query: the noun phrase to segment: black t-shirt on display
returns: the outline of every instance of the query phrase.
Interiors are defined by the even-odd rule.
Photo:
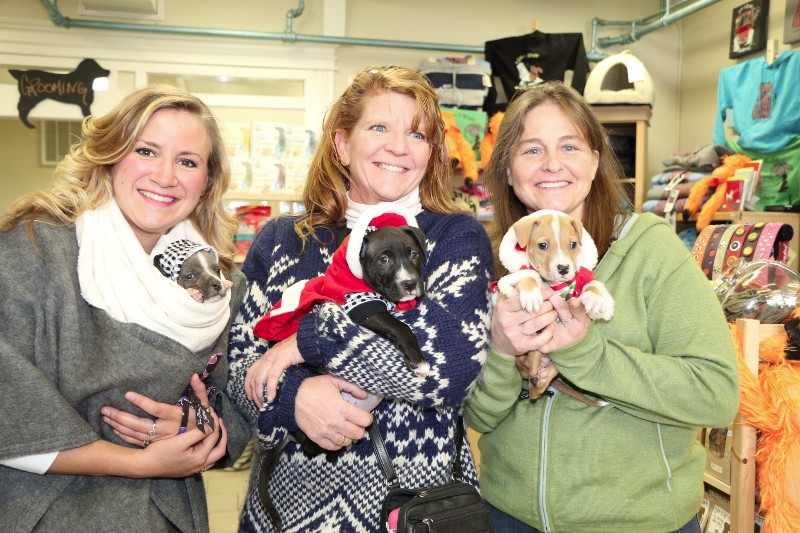
[[[504,111],[508,102],[517,91],[527,89],[545,81],[556,80],[565,80],[566,70],[573,70],[571,85],[582,94],[589,70],[589,65],[581,33],[545,33],[536,31],[529,34],[485,42],[485,58],[491,64],[493,86],[488,93],[484,107],[489,116],[498,111]]]

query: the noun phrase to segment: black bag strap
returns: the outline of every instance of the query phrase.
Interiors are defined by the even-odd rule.
[[[399,482],[387,449],[375,422],[373,422],[368,429],[368,431],[376,457],[377,457],[383,473],[386,478],[390,488],[399,487]],[[455,456],[451,474],[454,481],[463,481],[463,470],[461,464],[461,452],[464,435],[464,427],[462,417],[459,416],[456,422],[456,426],[454,434],[455,444]]]

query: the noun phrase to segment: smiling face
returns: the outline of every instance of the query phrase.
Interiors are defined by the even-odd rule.
[[[153,114],[134,143],[132,151],[116,164],[111,171],[114,198],[145,251],[150,253],[158,239],[178,223],[186,219],[198,204],[208,182],[208,159],[211,153],[211,144],[206,128],[199,117],[187,111],[175,109],[161,109]]]
[[[416,102],[413,97],[393,92],[386,92],[365,98],[362,115],[350,133],[339,129],[335,135],[336,149],[343,164],[349,168],[350,180],[350,198],[356,202],[366,204],[395,201],[409,193],[418,186],[425,174],[431,152],[425,133],[426,125],[423,121],[413,130],[412,124],[417,112]]]
[[[528,111],[524,119],[523,130],[511,159],[508,182],[521,202],[527,207],[529,213],[542,209],[550,209],[564,212],[582,221],[584,202],[589,193],[598,167],[599,157],[598,152],[591,150],[582,133],[558,105],[551,103],[544,103]]]

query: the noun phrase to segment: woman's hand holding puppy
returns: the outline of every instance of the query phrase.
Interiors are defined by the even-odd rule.
[[[208,433],[193,430],[199,429],[194,424],[195,417],[190,415],[189,420],[191,425],[186,433],[179,435],[178,430],[181,424],[182,408],[177,405],[157,402],[143,395],[133,392],[127,392],[126,399],[153,417],[142,418],[109,406],[103,407],[101,411],[105,422],[113,428],[114,433],[126,442],[144,448],[141,462],[137,474],[131,477],[181,477],[207,470],[226,454],[227,431],[221,418],[209,407],[211,416],[214,420],[214,430],[209,429]],[[202,405],[209,405],[204,384],[195,373],[189,382]]]
[[[256,404],[259,408],[263,407],[264,399],[271,402],[277,393],[277,386],[284,371],[292,365],[301,364],[305,361],[297,346],[296,333],[295,333],[271,347],[265,354],[248,369],[245,380],[244,388],[248,399]]]
[[[492,318],[492,346],[498,352],[505,355],[514,356],[517,368],[523,378],[531,380],[531,397],[542,394],[559,372],[555,365],[550,360],[549,354],[555,350],[572,344],[583,337],[588,328],[590,321],[580,301],[576,299],[567,302],[546,285],[542,289],[545,300],[537,314],[530,313],[523,309],[518,297],[506,298],[500,294]]]

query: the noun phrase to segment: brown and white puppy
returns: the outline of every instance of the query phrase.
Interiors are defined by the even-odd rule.
[[[540,210],[517,221],[502,240],[499,251],[501,261],[510,273],[499,280],[498,288],[507,298],[519,294],[522,306],[529,312],[537,312],[543,303],[541,288],[545,282],[567,300],[576,297],[580,300],[590,318],[609,320],[613,315],[614,301],[602,282],[594,279],[591,272],[597,262],[597,251],[594,242],[579,220],[557,211],[549,210]]]
[[[214,302],[223,298],[232,285],[231,281],[225,279],[218,264],[218,258],[215,250],[209,246],[187,240],[180,240],[171,243],[163,253],[155,256],[154,264],[162,274],[172,279],[187,291],[192,298],[199,302]]]
[[[554,210],[540,210],[517,221],[502,239],[499,249],[499,258],[510,273],[498,280],[498,290],[508,297],[519,295],[522,307],[529,312],[537,312],[543,303],[541,290],[544,283],[548,283],[552,289],[566,299],[579,298],[590,318],[608,320],[614,315],[614,300],[602,282],[595,280],[591,272],[598,260],[597,250],[593,240],[578,219]],[[592,400],[557,377],[552,382],[553,387],[591,406],[603,406],[606,402]],[[544,354],[534,352],[534,366],[545,367],[551,362]],[[537,377],[533,375],[530,388],[531,396],[538,386]]]

